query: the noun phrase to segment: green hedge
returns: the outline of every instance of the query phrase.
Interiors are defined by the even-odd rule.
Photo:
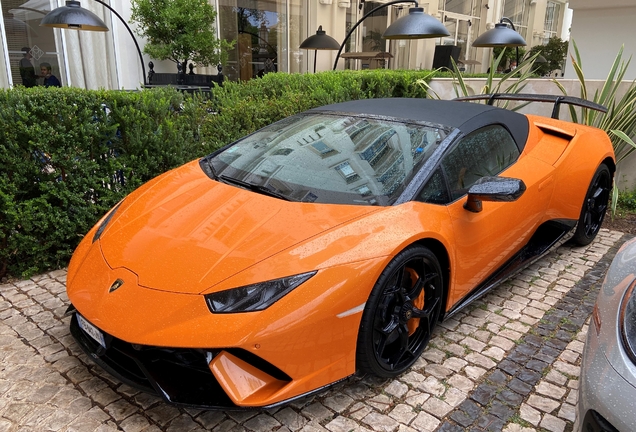
[[[382,71],[330,72],[315,74],[269,74],[262,78],[242,83],[227,82],[222,88],[215,88],[209,99],[183,94],[168,88],[132,92],[114,91],[93,91],[70,88],[18,88],[0,91],[0,168],[0,275],[25,276],[48,269],[64,267],[82,236],[112,206],[139,185],[163,172],[206,154],[263,126],[295,113],[321,105],[355,99],[381,97],[425,97],[425,92],[415,81],[430,74],[426,71]]]

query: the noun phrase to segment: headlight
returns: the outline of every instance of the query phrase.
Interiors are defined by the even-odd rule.
[[[313,276],[316,271],[302,274],[246,286],[227,290],[205,295],[206,302],[211,312],[216,313],[228,313],[258,311],[266,309],[278,300],[303,283]]]
[[[633,363],[636,364],[636,295],[634,295],[635,291],[636,283],[632,283],[626,291],[621,303],[619,319],[622,341],[626,351]]]
[[[123,200],[114,207],[113,207],[102,221],[97,230],[94,236],[92,241],[93,243],[98,240],[101,236],[106,227],[120,206],[123,201]]]

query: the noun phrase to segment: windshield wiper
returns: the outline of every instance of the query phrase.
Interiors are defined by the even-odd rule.
[[[201,164],[200,165],[203,170],[208,176],[209,177],[214,180],[218,180],[218,176],[210,158],[206,158],[208,159],[203,159]]]
[[[287,201],[291,201],[289,198],[264,185],[255,185],[248,182],[224,175],[219,175],[218,179],[226,183],[236,185],[249,190],[273,197],[281,199]]]

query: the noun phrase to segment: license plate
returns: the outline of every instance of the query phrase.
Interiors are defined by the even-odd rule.
[[[92,338],[99,343],[102,347],[106,348],[106,345],[103,333],[96,327],[89,322],[83,317],[78,313],[76,314],[78,322],[81,329]]]

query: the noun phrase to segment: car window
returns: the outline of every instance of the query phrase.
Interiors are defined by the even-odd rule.
[[[241,140],[208,159],[220,181],[237,180],[254,187],[267,189],[292,201],[340,204],[375,205],[391,205],[397,198],[418,170],[435,151],[449,132],[438,125],[402,122],[385,119],[315,113],[294,116],[266,127]]]
[[[451,201],[450,200],[447,187],[445,183],[444,177],[440,168],[438,168],[433,174],[421,191],[416,199],[418,201],[435,204],[445,204]]]
[[[460,140],[457,144],[443,159],[441,164],[450,190],[452,202],[467,193],[469,188],[480,178],[486,176],[496,176],[517,160],[520,154],[518,148],[510,134],[502,125],[491,125],[483,128],[469,134]]]

